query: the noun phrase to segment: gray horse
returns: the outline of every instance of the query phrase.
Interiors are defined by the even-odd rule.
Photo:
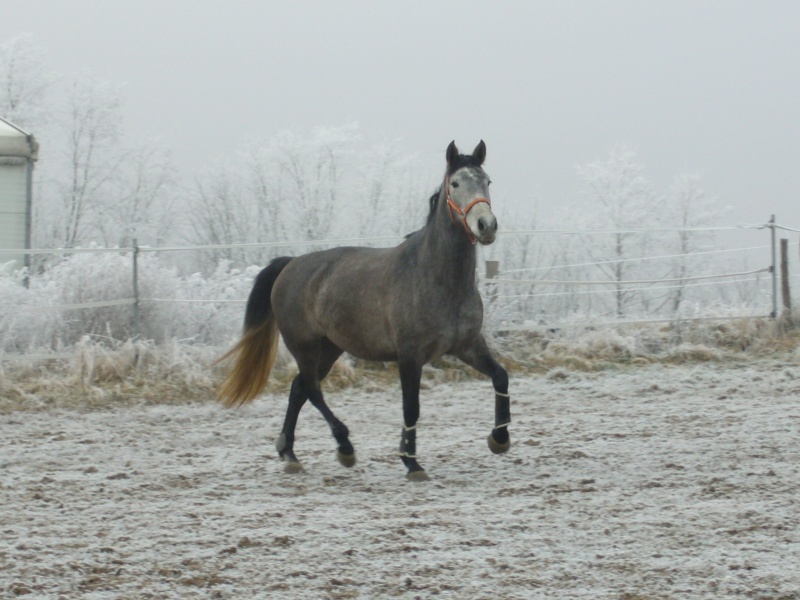
[[[284,425],[276,446],[288,473],[303,470],[294,452],[294,434],[299,412],[308,399],[323,414],[337,442],[339,461],[346,466],[355,465],[355,454],[346,425],[336,418],[325,402],[319,386],[343,351],[365,360],[398,362],[401,381],[404,421],[399,452],[411,480],[427,480],[427,475],[416,459],[416,427],[419,414],[419,395],[422,366],[444,355],[452,355],[491,378],[495,393],[495,426],[488,438],[489,449],[498,454],[509,450],[510,408],[507,371],[492,357],[482,333],[483,306],[476,284],[476,243],[491,244],[496,238],[497,224],[489,199],[489,178],[482,168],[487,148],[482,140],[471,155],[460,154],[453,141],[446,150],[447,169],[442,186],[431,198],[427,224],[394,248],[341,247],[290,258],[276,258],[257,276],[247,304],[243,336],[220,360],[234,358],[234,366],[219,388],[220,400],[227,406],[239,406],[251,401],[265,388],[276,354],[279,331],[300,370],[292,383]]]

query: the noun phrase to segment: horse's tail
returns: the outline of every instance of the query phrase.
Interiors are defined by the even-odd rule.
[[[247,302],[243,335],[239,342],[217,360],[215,364],[233,358],[235,361],[232,369],[219,386],[218,391],[218,399],[227,407],[237,407],[249,403],[263,390],[266,385],[276,357],[279,336],[271,301],[271,294],[276,279],[290,261],[292,257],[283,257],[275,259],[265,268],[257,276]]]

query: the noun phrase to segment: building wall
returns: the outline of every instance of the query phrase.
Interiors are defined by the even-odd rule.
[[[3,249],[25,249],[26,241],[27,166],[25,160],[6,162],[15,162],[19,164],[0,164],[0,264],[14,259],[20,266],[25,258],[19,255],[11,255],[3,253]]]

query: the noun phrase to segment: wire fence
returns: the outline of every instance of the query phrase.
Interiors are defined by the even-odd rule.
[[[779,303],[776,231],[800,231],[774,222],[774,217],[765,224],[721,227],[572,230],[513,230],[502,233],[497,247],[503,247],[503,237],[514,237],[539,251],[518,256],[498,251],[489,257],[494,264],[488,275],[477,274],[492,327],[514,330],[546,328],[613,326],[653,323],[670,323],[708,319],[777,317]],[[129,262],[128,284],[111,286],[111,290],[130,290],[119,297],[81,300],[77,291],[71,301],[44,303],[7,301],[0,308],[0,332],[32,313],[58,313],[62,322],[91,334],[104,317],[86,315],[108,309],[124,308],[130,311],[129,326],[121,330],[132,337],[148,333],[142,331],[143,318],[164,306],[205,307],[205,316],[245,304],[253,276],[253,269],[237,271],[238,283],[219,286],[217,296],[207,297],[208,289],[194,297],[185,289],[169,291],[147,283],[148,271],[142,272],[143,255],[161,256],[178,252],[192,253],[233,249],[326,248],[344,245],[393,245],[403,240],[402,236],[377,236],[281,242],[152,247],[133,245],[129,248],[12,249],[0,251],[3,255],[66,257],[73,255],[111,255]],[[560,254],[547,254],[544,238],[554,237],[571,240],[603,237],[639,236],[643,241],[664,234],[694,235],[746,230],[770,230],[770,244],[618,256],[579,261],[568,259],[581,251],[562,252],[567,260],[558,261]],[[756,268],[724,269],[710,259],[726,255],[761,262]],[[26,357],[59,357],[62,353],[23,352]],[[21,355],[0,347],[0,359]],[[738,291],[738,300],[724,291],[727,287]],[[569,241],[553,245],[562,251]],[[39,275],[25,275],[25,284]]]

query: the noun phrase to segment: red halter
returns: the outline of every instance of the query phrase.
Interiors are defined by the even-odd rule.
[[[446,190],[446,198],[450,216],[452,222],[455,224],[455,219],[453,215],[454,210],[462,219],[462,223],[472,245],[476,244],[476,239],[469,227],[466,219],[469,212],[477,203],[485,203],[491,206],[491,202],[488,198],[480,197],[476,198],[468,204],[466,208],[462,210],[451,198],[449,190],[449,177],[447,177],[445,182]]]

